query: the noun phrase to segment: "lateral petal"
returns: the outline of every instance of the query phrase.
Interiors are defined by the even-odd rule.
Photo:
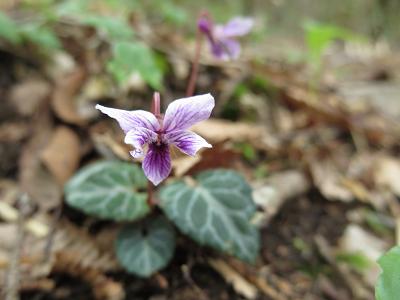
[[[167,108],[164,118],[163,125],[163,129],[165,133],[176,131],[185,130],[187,129],[196,123],[208,119],[215,104],[214,97],[210,94],[205,94],[196,96],[179,99],[172,102]]]
[[[208,143],[205,139],[198,135],[190,131],[179,131],[170,133],[165,136],[169,143],[174,144],[181,151],[186,154],[191,156],[195,156],[199,149],[204,147],[208,148],[212,148],[212,145]]]
[[[130,144],[134,146],[135,150],[131,151],[130,150],[130,154],[135,158],[140,158],[143,154],[143,146],[146,144],[154,142],[157,140],[157,134],[153,131],[146,128],[140,127],[136,127],[136,128],[129,131],[127,133],[125,137],[124,141],[126,144]]]
[[[171,160],[169,148],[168,144],[162,144],[158,145],[155,143],[150,143],[148,151],[143,161],[142,166],[145,176],[155,185],[157,185],[166,178],[167,178],[171,171]]]
[[[97,104],[95,108],[101,111],[101,112],[118,121],[119,125],[126,134],[129,131],[138,127],[146,128],[150,130],[155,131],[159,130],[160,125],[156,117],[152,113],[142,110],[127,111],[127,110],[116,109],[107,107]]]

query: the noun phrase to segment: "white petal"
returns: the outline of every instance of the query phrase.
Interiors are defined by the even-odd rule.
[[[169,143],[172,143],[184,153],[188,155],[193,156],[198,152],[198,150],[204,147],[209,148],[213,147],[205,139],[198,135],[192,132],[188,131],[179,131],[177,132],[173,132],[165,136]]]
[[[130,130],[134,129],[137,127],[141,127],[146,128],[150,130],[155,131],[159,130],[160,125],[156,117],[152,113],[142,110],[138,110],[130,111],[118,109],[110,108],[97,104],[95,108],[99,110],[103,113],[118,121],[119,125],[126,134]]]
[[[215,104],[214,97],[210,94],[205,94],[196,96],[179,99],[172,102],[168,107],[166,111],[163,123],[163,130],[167,133],[175,131],[185,130],[197,123],[204,120],[208,119]]]

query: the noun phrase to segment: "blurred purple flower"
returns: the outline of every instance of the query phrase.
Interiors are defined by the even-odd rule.
[[[181,151],[187,155],[194,156],[201,147],[211,148],[212,146],[203,138],[187,129],[196,123],[208,119],[214,106],[214,98],[209,94],[195,96],[176,100],[168,106],[164,118],[159,114],[159,98],[153,113],[142,110],[129,111],[105,107],[100,105],[95,105],[97,109],[118,121],[119,125],[125,133],[125,143],[133,145],[135,149],[129,153],[136,159],[144,155],[143,147],[147,144],[148,150],[143,160],[142,167],[147,178],[155,185],[157,185],[168,176],[171,170],[171,161],[169,145],[174,145]]]
[[[230,20],[227,24],[223,25],[219,24],[215,25],[213,23],[207,16],[202,16],[198,22],[198,27],[201,32],[205,34],[209,42],[210,48],[212,53],[216,58],[224,60],[237,59],[239,56],[241,49],[240,45],[236,38],[248,34],[254,25],[254,22],[252,18],[236,17]]]

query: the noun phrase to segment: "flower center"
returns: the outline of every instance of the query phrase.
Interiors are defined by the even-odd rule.
[[[157,139],[157,141],[151,143],[152,149],[152,151],[159,153],[165,152],[165,151],[168,146],[168,145],[165,141],[161,139]]]

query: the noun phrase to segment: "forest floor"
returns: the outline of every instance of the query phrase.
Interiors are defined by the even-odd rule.
[[[168,267],[148,279],[140,279],[123,271],[116,261],[111,244],[120,225],[87,216],[65,204],[62,185],[82,166],[102,158],[131,161],[122,134],[113,121],[99,115],[94,108],[95,103],[130,109],[148,109],[153,89],[135,77],[124,89],[119,89],[104,73],[104,49],[79,43],[79,36],[93,37],[92,31],[68,25],[63,42],[66,51],[51,63],[28,48],[0,47],[0,282],[17,275],[21,300],[50,299],[149,299],[153,300],[244,299],[331,299],[335,300],[374,299],[374,285],[380,269],[375,260],[398,241],[400,227],[400,92],[400,55],[388,47],[380,48],[374,44],[364,44],[362,49],[336,44],[324,57],[322,66],[316,76],[304,63],[290,63],[280,56],[279,41],[271,44],[279,50],[263,51],[268,45],[248,47],[239,61],[221,63],[205,55],[201,60],[197,94],[211,92],[217,102],[211,119],[195,126],[194,130],[215,145],[194,159],[175,154],[172,177],[177,178],[211,168],[230,168],[242,172],[253,188],[253,196],[258,206],[257,223],[261,230],[262,249],[255,265],[250,265],[196,244],[185,236],[179,235],[174,258]],[[144,29],[141,37],[163,58],[166,67],[162,99],[168,102],[183,96],[190,68],[192,44],[185,46],[181,38],[160,27],[150,34]],[[29,194],[29,200],[18,206],[21,193]]]

